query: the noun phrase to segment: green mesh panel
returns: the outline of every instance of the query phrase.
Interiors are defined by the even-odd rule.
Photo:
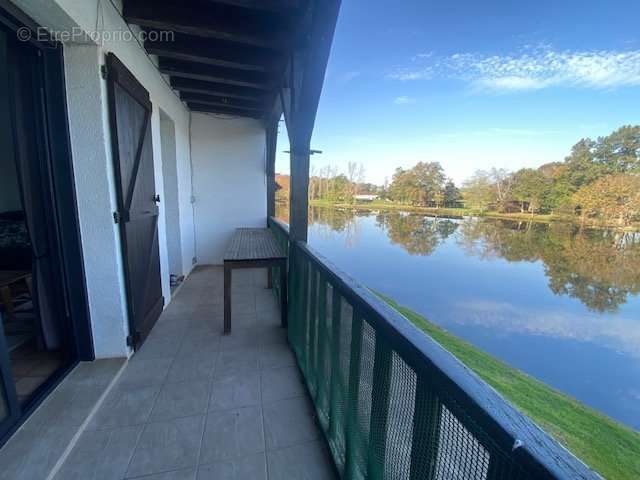
[[[395,350],[387,338],[379,334],[369,321],[361,315],[321,273],[320,269],[299,248],[292,248],[289,260],[289,317],[288,338],[296,356],[317,412],[318,422],[323,432],[340,476],[345,479],[439,479],[443,480],[498,479],[532,479],[537,478],[523,467],[510,452],[501,450],[456,401],[447,387],[426,369],[417,372],[406,363],[405,352]],[[286,240],[284,232],[274,229],[278,235]]]

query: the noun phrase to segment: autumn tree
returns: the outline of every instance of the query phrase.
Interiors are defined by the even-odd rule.
[[[610,173],[640,173],[640,126],[623,126],[608,136],[599,138],[594,149],[594,161],[603,166]]]
[[[521,212],[525,212],[525,208],[532,214],[538,211],[544,206],[545,200],[549,193],[551,186],[551,182],[540,170],[532,169],[521,169],[513,175],[513,182],[511,194],[514,201],[520,202]]]
[[[437,162],[419,162],[413,169],[421,196],[421,205],[428,205],[432,202],[438,206],[442,201],[442,193],[446,178],[443,167]]]
[[[495,188],[490,174],[487,171],[477,170],[471,178],[464,182],[462,190],[462,194],[465,201],[466,205],[483,211],[488,209],[495,199]]]
[[[581,212],[582,218],[598,218],[604,220],[615,220],[620,226],[627,226],[635,219],[640,218],[640,175],[617,174],[606,176],[590,184],[583,187],[574,194],[572,198],[575,206]]]
[[[503,168],[493,168],[489,171],[489,175],[493,184],[496,204],[500,210],[505,210],[506,207],[511,198],[514,176],[507,170]]]
[[[331,179],[329,186],[329,192],[328,199],[335,202],[343,202],[351,200],[352,196],[353,187],[347,176],[343,174],[339,174]]]
[[[420,197],[417,184],[411,171],[398,167],[393,174],[391,182],[388,188],[388,194],[390,199],[397,202],[411,204],[417,204]]]
[[[443,195],[444,207],[456,207],[462,199],[461,192],[451,179],[449,179],[444,186]]]
[[[570,155],[566,157],[562,168],[557,176],[549,193],[549,204],[554,208],[571,203],[573,194],[582,188],[608,175],[631,173],[640,173],[640,126],[623,126],[609,135],[599,138],[595,141],[588,138],[582,139],[573,146]]]
[[[437,205],[442,202],[442,194],[446,178],[442,166],[437,162],[420,162],[412,168],[408,170],[397,168],[393,176],[392,181],[389,187],[389,196],[392,200],[400,202],[426,206],[432,203]]]
[[[353,197],[358,193],[357,188],[358,184],[364,182],[365,173],[364,166],[360,163],[352,162],[348,162],[347,171],[347,177],[349,181],[350,185],[350,200],[353,201]]]

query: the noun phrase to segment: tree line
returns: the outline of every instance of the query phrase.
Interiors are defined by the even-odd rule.
[[[363,165],[350,161],[344,174],[331,165],[310,172],[309,199],[337,203],[355,203],[354,196],[360,194],[374,194],[381,200],[406,205],[439,208],[467,208],[482,212],[549,214],[576,217],[584,221],[608,221],[624,226],[640,220],[640,126],[623,126],[609,135],[595,139],[585,138],[576,143],[564,161],[544,164],[538,168],[524,168],[514,172],[497,168],[477,171],[459,187],[447,176],[440,162],[420,162],[408,169],[396,168],[391,180],[380,186],[364,182],[365,170]]]
[[[561,162],[548,163],[536,169],[526,168],[513,172],[495,168],[488,171],[478,171],[463,185],[462,192],[466,205],[481,210],[494,210],[502,212],[516,211],[532,213],[575,215],[586,219],[612,220],[621,225],[627,225],[640,218],[640,126],[623,126],[609,135],[594,140],[587,138],[581,140],[573,146],[569,155]]]

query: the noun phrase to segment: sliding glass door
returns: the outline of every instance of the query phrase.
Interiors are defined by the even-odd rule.
[[[68,150],[64,148],[68,141],[62,71],[62,58],[56,45],[50,44],[43,47],[36,43],[20,41],[15,32],[15,18],[3,23],[3,12],[0,8],[0,446],[12,429],[16,427],[78,359],[90,359],[92,354],[88,340],[86,309],[72,180]]]
[[[20,408],[17,402],[17,397],[12,379],[10,368],[10,363],[3,330],[2,325],[0,321],[0,439],[14,425],[19,417]]]
[[[20,413],[10,365],[9,352],[4,331],[4,311],[0,311],[0,350],[0,438],[4,435],[15,422]],[[3,74],[0,80],[0,155],[3,155],[0,159],[0,197],[4,198],[8,197],[10,188],[7,184],[7,174],[2,167],[13,155],[13,143],[10,134],[11,129],[8,108],[9,100],[8,77]],[[8,56],[7,33],[0,30],[0,72],[5,72],[8,64]],[[0,295],[3,305],[6,303],[7,291],[4,287],[0,287]],[[0,254],[2,254],[2,237],[0,232]],[[0,210],[5,202],[1,200]]]

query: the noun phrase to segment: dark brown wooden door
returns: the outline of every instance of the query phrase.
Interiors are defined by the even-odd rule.
[[[144,341],[160,314],[164,305],[161,284],[158,238],[158,220],[159,212],[155,187],[151,131],[151,115],[152,107],[148,93],[125,66],[112,54],[108,54],[107,62],[110,123],[118,205],[115,217],[120,227],[127,291],[130,333],[129,342],[135,349]]]

